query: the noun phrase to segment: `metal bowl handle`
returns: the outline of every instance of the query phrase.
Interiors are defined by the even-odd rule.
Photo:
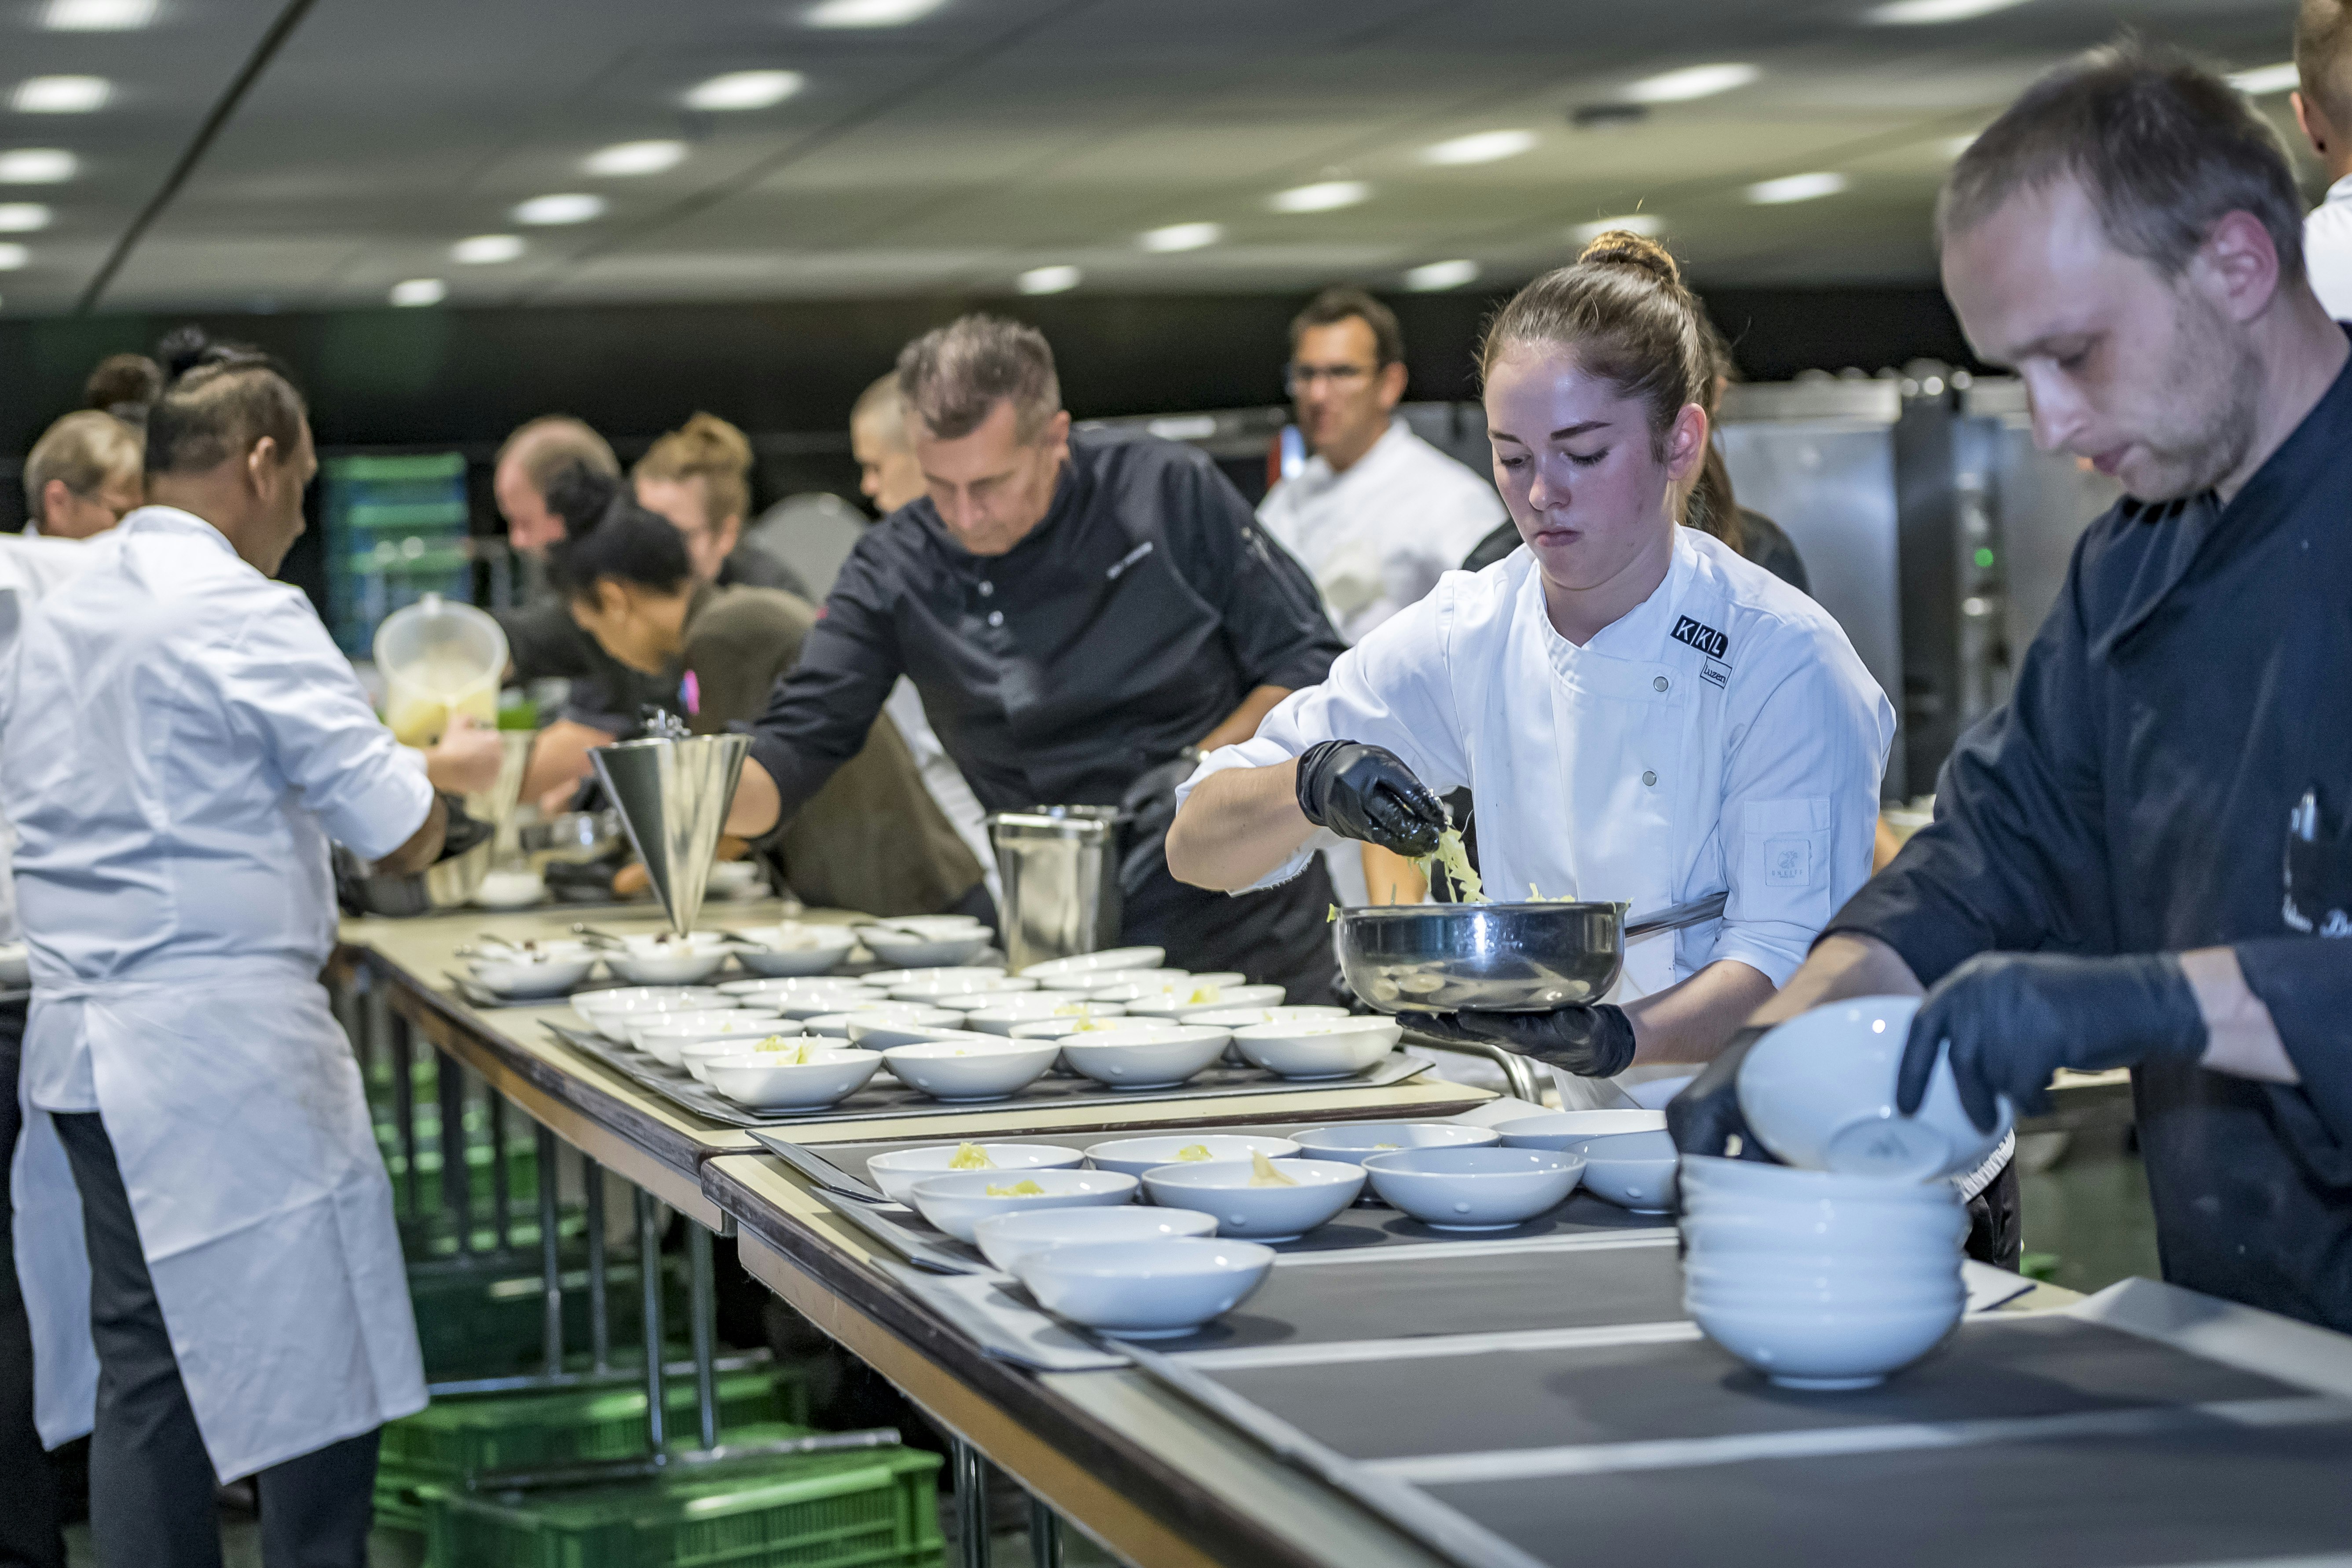
[[[1717,892],[1701,899],[1665,909],[1625,924],[1622,928],[1622,937],[1628,940],[1658,932],[1683,929],[1722,916],[1727,903],[1727,892]]]

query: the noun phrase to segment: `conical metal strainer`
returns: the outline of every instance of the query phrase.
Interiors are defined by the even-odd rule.
[[[713,858],[748,747],[748,738],[738,733],[677,739],[643,739],[595,748],[590,754],[676,932],[690,932],[704,901]]]

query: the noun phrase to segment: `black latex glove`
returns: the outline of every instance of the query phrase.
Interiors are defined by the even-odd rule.
[[[2045,1110],[2050,1080],[2059,1068],[2097,1072],[2162,1058],[2197,1060],[2205,1051],[2210,1032],[2176,956],[2165,953],[2089,958],[2043,954],[1984,953],[1965,963],[1931,988],[1910,1029],[1898,1077],[1897,1109],[1911,1115],[1924,1100],[1939,1047],[1948,1043],[1961,1105],[1979,1130],[1990,1131],[1998,1121],[1997,1096],[2007,1095],[2021,1115]]]
[[[1165,863],[1165,839],[1178,811],[1176,790],[1198,768],[1201,753],[1189,748],[1178,757],[1145,772],[1127,789],[1120,802],[1126,847],[1121,859],[1119,880],[1123,893],[1132,898]]]
[[[454,858],[467,852],[493,836],[496,830],[495,825],[471,816],[464,808],[458,796],[446,793],[441,795],[446,816],[443,844],[435,863]]]
[[[1721,1053],[1670,1101],[1665,1108],[1669,1132],[1680,1152],[1779,1163],[1747,1125],[1737,1097],[1738,1076],[1746,1057],[1770,1026],[1750,1025],[1736,1033]]]
[[[1395,754],[1376,745],[1335,739],[1310,747],[1297,758],[1297,801],[1308,821],[1348,837],[1380,846],[1400,855],[1415,858],[1434,854],[1446,820],[1442,804]]]
[[[1493,1044],[1581,1077],[1613,1077],[1631,1065],[1636,1049],[1633,1027],[1621,1006],[1603,1004],[1566,1007],[1545,1013],[1458,1012],[1414,1017],[1412,1026],[1440,1038]]]

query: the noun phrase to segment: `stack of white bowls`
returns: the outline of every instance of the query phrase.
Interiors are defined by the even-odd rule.
[[[1742,1114],[1756,1137],[1782,1164],[1684,1155],[1679,1176],[1687,1310],[1708,1336],[1781,1385],[1807,1389],[1864,1388],[1932,1351],[1957,1325],[1966,1301],[1960,1265],[1969,1222],[1956,1178],[1980,1165],[2007,1132],[2010,1110],[1990,1134],[1973,1128],[1959,1107],[1948,1064],[1938,1062],[1918,1114],[1904,1118],[1894,1107],[1896,1076],[1918,998],[1873,997],[1833,1003],[1783,1024],[1759,1041],[1742,1066],[1738,1091]]]

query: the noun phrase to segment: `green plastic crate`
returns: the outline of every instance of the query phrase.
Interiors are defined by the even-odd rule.
[[[928,1568],[941,1562],[942,1545],[937,1523],[939,1456],[897,1447],[781,1458],[755,1471],[721,1478],[675,1478],[572,1492],[471,1496],[443,1487],[424,1488],[428,1557],[436,1568]]]
[[[544,1352],[542,1287],[533,1258],[483,1256],[469,1259],[445,1258],[409,1264],[407,1277],[425,1366],[433,1380],[505,1375],[539,1370]],[[641,1336],[641,1300],[635,1260],[625,1256],[613,1260],[607,1280],[608,1323],[614,1345],[631,1345]],[[567,1251],[563,1263],[565,1343],[584,1348],[590,1336],[590,1300],[583,1261]],[[682,1326],[688,1300],[682,1259],[665,1267],[665,1309],[669,1323]]]

